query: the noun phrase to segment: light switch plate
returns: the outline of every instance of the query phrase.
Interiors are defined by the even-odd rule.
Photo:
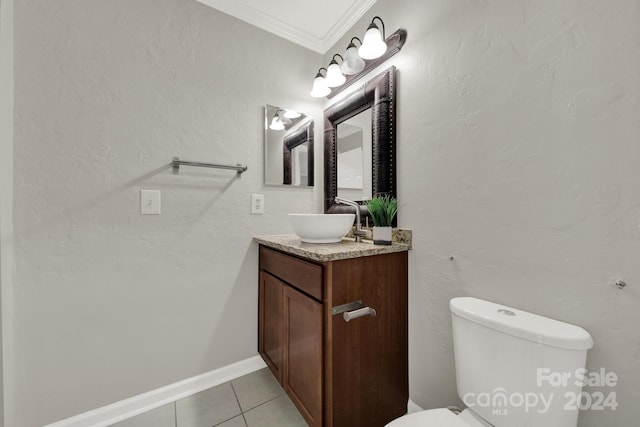
[[[251,194],[251,214],[255,214],[260,215],[264,214],[264,195],[262,194]]]
[[[140,213],[143,215],[159,215],[161,212],[161,194],[159,190],[150,190],[140,189]]]

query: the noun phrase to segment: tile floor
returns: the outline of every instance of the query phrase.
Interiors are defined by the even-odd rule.
[[[267,368],[247,375],[161,407],[115,424],[110,427],[276,427],[307,427],[306,423]]]

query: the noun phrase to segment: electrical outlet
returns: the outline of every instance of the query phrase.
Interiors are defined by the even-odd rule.
[[[159,190],[148,190],[140,189],[140,213],[143,215],[159,215],[161,212],[161,194]]]
[[[260,215],[264,214],[264,195],[262,194],[251,194],[251,214],[255,214]]]

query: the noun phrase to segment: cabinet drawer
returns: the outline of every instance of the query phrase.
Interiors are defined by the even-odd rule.
[[[262,246],[260,248],[260,269],[268,272],[320,301],[322,300],[322,266],[308,262],[292,256],[287,255]]]

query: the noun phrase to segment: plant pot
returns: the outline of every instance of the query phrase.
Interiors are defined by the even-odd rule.
[[[392,226],[383,227],[379,227],[375,226],[373,228],[373,243],[377,245],[392,245]]]

